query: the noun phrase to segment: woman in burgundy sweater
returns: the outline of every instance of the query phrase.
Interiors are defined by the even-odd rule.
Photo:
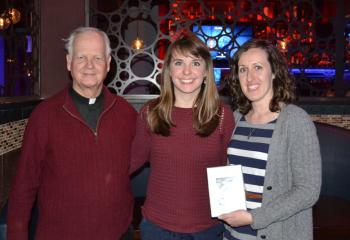
[[[132,148],[131,172],[136,170],[149,160],[151,169],[148,185],[146,201],[142,209],[143,219],[141,225],[141,236],[142,240],[181,239],[210,240],[222,239],[223,227],[219,221],[211,218],[206,171],[206,168],[226,164],[226,150],[232,133],[234,122],[232,112],[229,107],[220,102],[214,81],[213,66],[209,50],[202,41],[192,35],[183,34],[170,45],[164,63],[160,97],[146,104],[141,110],[138,117],[136,135]]]

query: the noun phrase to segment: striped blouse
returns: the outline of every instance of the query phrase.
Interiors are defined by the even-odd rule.
[[[265,174],[266,165],[268,157],[268,153],[269,147],[276,121],[276,120],[270,122],[266,124],[252,124],[247,122],[244,115],[237,124],[237,127],[234,133],[227,151],[229,163],[232,164],[238,164],[242,165],[243,176],[246,193],[246,205],[248,210],[257,208],[261,206]],[[256,240],[257,231],[251,228],[250,225],[241,227],[232,228],[226,224],[226,230],[224,236],[224,240],[231,240],[235,239],[244,240]]]

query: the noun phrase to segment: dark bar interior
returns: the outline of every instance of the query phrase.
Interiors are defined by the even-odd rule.
[[[43,100],[48,98],[60,90],[70,81],[66,66],[63,39],[77,26],[89,26],[96,27],[106,32],[111,42],[112,54],[111,68],[104,83],[112,93],[122,96],[138,110],[149,100],[158,96],[160,92],[160,76],[167,47],[179,33],[185,31],[193,33],[209,47],[214,66],[215,82],[221,98],[228,103],[232,103],[227,93],[227,77],[230,67],[230,61],[241,45],[252,38],[270,39],[286,57],[290,72],[294,77],[297,97],[296,104],[304,109],[312,118],[316,126],[321,148],[322,160],[322,186],[320,199],[313,208],[314,240],[330,239],[335,240],[350,239],[350,153],[349,149],[350,137],[350,0],[310,0],[296,1],[274,0],[208,0],[204,1],[158,0],[79,0],[75,1],[57,0],[1,0],[0,5],[0,172],[0,239],[6,239],[6,214],[8,195],[15,175],[24,129],[32,110]],[[133,223],[136,230],[134,239],[140,239],[138,229],[141,218],[140,209],[145,198],[149,169],[146,167],[133,176],[132,189],[136,200]],[[35,224],[35,210],[33,216],[33,231]],[[30,240],[35,235],[31,231]]]

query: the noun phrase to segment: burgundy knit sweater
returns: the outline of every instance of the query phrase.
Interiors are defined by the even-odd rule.
[[[177,232],[186,233],[192,233],[201,231],[209,228],[219,223],[217,220],[211,218],[210,211],[208,188],[207,181],[206,168],[216,166],[225,165],[227,161],[226,156],[227,147],[231,136],[234,124],[233,115],[229,107],[225,106],[224,111],[223,120],[220,127],[215,130],[209,137],[201,137],[196,134],[192,124],[192,109],[179,108],[174,107],[172,111],[172,119],[176,127],[171,127],[171,136],[167,137],[162,136],[151,133],[146,122],[145,116],[146,108],[142,109],[138,117],[136,135],[132,147],[131,173],[137,169],[147,161],[150,161],[150,174],[148,184],[147,195],[145,203],[142,209],[143,216],[148,220],[156,224],[165,229]]]
[[[112,94],[105,88],[104,93],[104,107],[97,124],[97,131],[95,132],[84,122],[77,111],[67,89],[40,104],[31,115],[25,132],[21,155],[14,184],[10,195],[8,217],[8,240],[28,240],[28,223],[32,206],[37,194],[39,210],[39,215],[35,240],[118,240],[127,229],[132,220],[133,198],[131,192],[128,174],[131,142],[135,132],[136,111],[124,100]]]

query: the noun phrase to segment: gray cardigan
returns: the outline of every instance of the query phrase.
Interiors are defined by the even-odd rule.
[[[291,104],[284,107],[278,117],[269,148],[262,202],[262,206],[250,211],[253,218],[252,228],[258,230],[257,239],[276,240],[313,240],[312,207],[318,199],[320,193],[321,183],[321,159],[318,138],[316,132],[315,126],[306,112],[297,106]],[[236,122],[241,116],[237,110],[235,116]]]

